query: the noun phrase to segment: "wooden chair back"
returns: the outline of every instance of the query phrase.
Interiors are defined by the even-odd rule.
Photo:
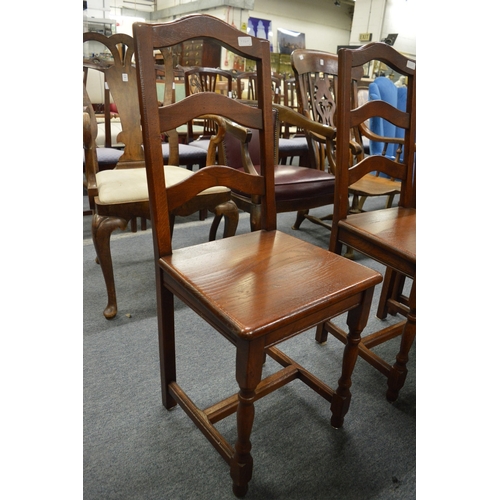
[[[338,84],[338,55],[322,51],[303,49],[296,49],[291,55],[291,63],[296,81],[299,111],[312,120],[335,128],[336,99]],[[322,141],[308,135],[309,145],[316,168],[325,169],[326,152]],[[357,102],[357,82],[363,75],[363,68],[358,68],[353,72],[351,84],[351,95],[353,103]],[[361,142],[358,136],[353,136],[354,140],[358,139]],[[335,166],[329,165],[332,170]]]
[[[288,107],[294,110],[298,111],[298,103],[296,87],[296,81],[294,77],[283,79],[283,104]],[[303,130],[297,129],[291,130],[290,125],[286,123],[283,128],[283,137],[288,139],[293,132],[294,135],[299,134],[303,134]]]
[[[232,83],[233,77],[231,72],[216,68],[204,67],[193,67],[184,71],[185,90],[186,96],[200,92],[218,92],[231,97],[232,89]]]
[[[374,171],[382,172],[391,177],[401,180],[399,207],[414,207],[414,181],[416,123],[415,86],[415,63],[402,55],[393,48],[383,43],[372,43],[355,50],[347,49],[339,53],[339,90],[337,104],[336,183],[334,205],[334,230],[332,234],[332,242],[335,238],[335,225],[347,216],[349,211],[348,195],[350,186],[358,181],[365,175]],[[402,111],[383,101],[368,101],[356,109],[352,109],[352,71],[361,68],[372,60],[380,60],[395,70],[408,77],[408,94],[406,111]],[[399,162],[380,155],[367,156],[353,165],[349,145],[351,130],[372,117],[381,117],[401,128],[404,135],[404,148]]]
[[[267,41],[250,37],[210,16],[199,16],[193,15],[177,20],[170,24],[178,29],[165,29],[165,25],[135,23],[136,57],[141,88],[140,104],[143,121],[143,133],[155,249],[161,255],[171,254],[172,250],[169,222],[164,215],[205,189],[214,186],[226,185],[231,188],[260,197],[262,210],[262,228],[266,230],[276,229],[276,210],[274,192],[273,126],[269,45]],[[215,92],[201,92],[193,94],[174,104],[158,107],[156,100],[154,60],[153,55],[155,50],[181,43],[194,37],[213,40],[241,56],[256,61],[259,84],[255,106],[250,106]],[[170,187],[167,194],[163,172],[160,135],[163,131],[174,129],[188,120],[210,117],[206,115],[218,115],[258,131],[260,139],[260,175],[250,175],[226,166],[210,165],[198,171],[186,182]]]
[[[124,34],[116,34],[109,37],[95,32],[87,32],[83,34],[84,43],[93,41],[102,44],[109,52],[110,58],[99,58],[95,57],[89,61],[84,60],[84,67],[96,69],[102,71],[108,89],[117,108],[120,119],[121,131],[117,136],[118,141],[124,144],[124,153],[118,161],[117,168],[132,167],[144,162],[144,156],[142,148],[142,137],[138,99],[136,73],[132,60],[134,49],[134,42],[131,36]],[[109,98],[106,104],[105,117],[107,123],[109,115]]]
[[[105,131],[106,143],[109,143],[110,132],[111,110],[112,105],[117,109],[116,114],[119,118],[121,131],[117,134],[117,139],[124,147],[123,154],[116,163],[116,168],[131,168],[144,165],[144,152],[142,146],[142,132],[137,87],[137,80],[134,60],[134,41],[131,36],[124,34],[117,34],[109,36],[93,32],[87,32],[82,35],[84,43],[99,42],[102,46],[102,50],[108,52],[108,56],[96,56],[83,60],[84,76],[84,87],[87,80],[89,70],[98,70],[104,75],[105,87],[104,94],[105,98],[104,109]],[[175,101],[174,84],[175,71],[171,71],[173,60],[172,52],[168,50],[162,50],[163,64],[156,63],[156,77],[157,99],[159,103],[170,103]],[[163,160],[170,165],[180,165],[179,138],[176,130],[172,130],[164,135],[169,144],[169,155],[168,160]]]
[[[235,79],[236,81],[236,96],[238,99],[255,100],[257,95],[257,72],[242,72],[237,75]],[[275,75],[271,75],[271,82],[272,102],[280,104],[282,100],[283,84],[282,79]]]

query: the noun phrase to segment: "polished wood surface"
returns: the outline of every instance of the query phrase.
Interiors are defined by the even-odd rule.
[[[350,404],[351,375],[357,358],[359,337],[366,324],[374,287],[382,278],[379,274],[331,252],[277,231],[274,174],[274,127],[270,78],[270,49],[268,40],[242,35],[241,31],[218,19],[207,15],[192,15],[167,23],[156,24],[134,23],[134,32],[142,118],[155,256],[161,381],[163,404],[168,410],[179,404],[228,464],[235,496],[242,497],[247,493],[253,470],[251,435],[254,422],[256,401],[295,379],[301,380],[326,399],[330,406],[332,426],[341,426]],[[212,92],[195,94],[175,104],[158,108],[154,98],[154,50],[193,38],[218,41],[234,53],[256,62],[258,85],[256,100],[252,105]],[[160,132],[175,128],[184,119],[195,119],[204,113],[219,114],[228,122],[236,121],[259,134],[259,171],[251,174],[225,165],[208,165],[183,182],[166,188],[161,162]],[[190,326],[186,323],[176,332],[176,310],[173,297],[178,298],[231,343],[235,348],[237,393],[205,409],[200,409],[178,383],[176,371],[176,344],[181,343]],[[215,185],[226,185],[237,191],[244,192],[260,200],[261,230],[182,249],[173,249],[168,211],[189,199],[202,190]],[[277,344],[345,312],[348,318],[349,333],[342,363],[342,372],[335,391],[279,350]],[[231,444],[213,424],[236,412],[236,444]],[[262,369],[267,354],[284,368],[262,380]]]
[[[415,94],[415,62],[406,58],[384,43],[371,43],[357,50],[343,49],[339,52],[339,83],[337,103],[336,170],[336,185],[330,249],[340,254],[344,245],[363,253],[386,266],[388,270],[383,293],[393,299],[400,293],[402,287],[394,280],[400,275],[412,280],[412,287],[407,301],[400,311],[406,318],[395,327],[376,333],[369,339],[362,339],[359,354],[388,377],[387,399],[393,401],[397,398],[406,376],[408,355],[416,334],[416,237],[415,174],[416,99]],[[382,61],[408,78],[408,95],[406,111],[401,111],[382,101],[367,102],[356,109],[352,109],[352,71],[373,60]],[[352,164],[350,142],[352,129],[372,116],[379,116],[404,129],[404,150],[399,162],[383,156],[370,156]],[[379,171],[401,180],[401,192],[398,206],[377,211],[352,214],[349,205],[349,192],[352,185],[371,171]],[[400,349],[392,366],[380,358],[371,348],[379,343],[401,334]],[[332,321],[318,326],[317,339],[320,343],[326,341],[327,331],[344,340]],[[381,306],[382,317],[386,313],[384,302]],[[333,156],[332,150],[326,149],[329,156]]]
[[[87,93],[84,80],[83,91],[84,121],[84,143],[86,174],[89,203],[93,211],[92,220],[92,236],[97,256],[97,260],[101,267],[107,291],[108,301],[103,313],[108,320],[114,318],[118,310],[110,243],[111,234],[117,229],[125,230],[129,224],[135,229],[136,219],[140,218],[145,229],[145,221],[150,219],[150,210],[147,196],[142,200],[122,198],[117,202],[106,202],[99,195],[98,182],[99,170],[95,141],[97,130],[93,108]],[[136,74],[136,70],[133,63],[134,43],[132,37],[122,34],[107,37],[98,33],[83,33],[84,43],[92,40],[100,43],[110,51],[112,57],[99,65],[98,69],[103,72],[113,100],[119,111],[122,130],[118,138],[124,145],[124,151],[114,170],[109,170],[108,175],[120,175],[120,170],[129,169],[144,168],[144,156]],[[223,217],[226,225],[224,231],[225,236],[235,235],[238,219],[238,211],[231,199],[230,190],[226,189],[216,193],[199,196],[171,210],[172,228],[175,216],[186,216],[201,210],[210,210],[216,213],[218,219]],[[175,130],[165,130],[166,134],[170,135],[170,144],[172,151],[169,162],[178,158]],[[215,230],[211,229],[209,238],[215,238]]]

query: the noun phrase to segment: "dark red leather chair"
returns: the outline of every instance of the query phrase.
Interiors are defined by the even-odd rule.
[[[278,121],[292,121],[299,120],[302,128],[318,125],[291,109],[275,104],[274,108],[275,126],[275,193],[277,213],[297,211],[297,217],[292,229],[299,229],[302,222],[306,218],[312,222],[330,229],[330,225],[322,220],[309,214],[309,209],[325,206],[332,205],[334,192],[335,180],[333,175],[328,172],[305,166],[285,165],[279,164],[277,142]],[[227,131],[219,149],[220,163],[246,172],[260,175],[259,152],[260,144],[258,131],[239,127],[233,123],[227,123]],[[260,204],[247,194],[233,191],[233,200],[240,209],[250,214],[250,221],[252,230],[260,229]],[[319,129],[315,132],[326,132]]]

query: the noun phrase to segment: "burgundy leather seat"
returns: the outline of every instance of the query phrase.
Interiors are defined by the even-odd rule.
[[[298,229],[306,213],[310,209],[333,204],[335,181],[334,176],[328,172],[304,166],[287,165],[275,164],[275,187],[276,207],[278,213],[294,211],[303,212],[298,216],[293,228]],[[240,170],[244,170],[240,141],[228,132],[223,142],[224,152],[227,165]],[[249,152],[252,162],[259,160],[259,137],[257,131],[252,130],[252,135],[249,145]],[[242,202],[236,198],[236,202],[241,209],[247,210]],[[254,163],[255,169],[260,173],[259,165]],[[244,197],[245,193],[237,193],[238,197]]]

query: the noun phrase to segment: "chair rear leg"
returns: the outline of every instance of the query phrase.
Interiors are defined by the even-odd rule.
[[[300,210],[302,211],[298,211],[297,214],[296,219],[292,227],[292,229],[297,230],[301,227],[300,226],[302,223],[306,218],[306,216],[309,212],[309,210]]]
[[[391,298],[395,298],[396,289],[398,286],[398,272],[388,267],[386,269],[378,306],[377,315],[378,319],[385,319],[389,311],[389,307],[388,300]]]
[[[387,400],[393,402],[398,398],[399,392],[404,385],[408,370],[407,365],[409,357],[409,352],[416,336],[416,280],[414,280],[412,286],[409,299],[409,311],[407,317],[407,321],[401,336],[401,342],[399,351],[396,357],[396,361],[392,368],[388,378],[388,389],[386,395]]]
[[[162,285],[162,281],[157,278],[157,303],[159,304],[158,311],[158,331],[160,362],[160,372],[162,396],[162,403],[167,410],[173,409],[177,403],[169,391],[169,386],[172,382],[176,382],[175,340],[174,305],[174,297],[172,293]],[[157,272],[160,272],[157,268]]]
[[[224,227],[223,236],[224,238],[236,235],[235,234],[239,220],[239,212],[238,208],[234,202],[231,200],[217,206],[213,209],[214,217],[210,230],[209,237],[209,241],[215,241],[217,232],[222,217],[224,217]]]

